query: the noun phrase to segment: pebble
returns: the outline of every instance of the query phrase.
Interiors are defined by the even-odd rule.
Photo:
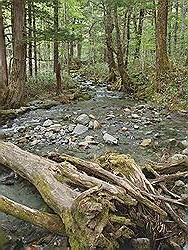
[[[134,114],[130,115],[133,117],[131,118],[137,119],[141,117],[137,114],[132,113]]]
[[[145,139],[141,142],[140,146],[145,147],[149,146],[151,144],[152,140],[153,139]]]
[[[103,138],[106,143],[113,144],[117,145],[118,143],[118,139],[111,135],[107,133],[106,132],[103,136]]]
[[[132,126],[135,128],[133,129],[139,129],[139,126],[137,125]]]
[[[73,133],[73,134],[78,135],[80,135],[88,131],[88,127],[80,124],[79,124],[74,128]]]
[[[49,119],[45,121],[42,126],[44,127],[48,127],[52,125],[53,124],[52,120]]]
[[[182,151],[182,154],[187,155],[188,155],[188,147]]]
[[[77,117],[76,122],[83,125],[87,125],[90,121],[90,119],[88,115],[86,114],[81,114],[81,115]]]

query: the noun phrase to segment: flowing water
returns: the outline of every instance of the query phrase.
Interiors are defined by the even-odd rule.
[[[86,159],[93,159],[109,151],[113,151],[132,155],[140,164],[144,164],[148,159],[159,162],[168,156],[174,153],[181,153],[183,149],[182,141],[187,139],[188,121],[186,112],[173,112],[162,107],[158,107],[138,102],[120,92],[112,92],[107,90],[105,85],[98,85],[90,81],[87,81],[75,75],[75,80],[80,87],[83,94],[90,92],[92,99],[85,101],[76,101],[70,104],[60,104],[49,109],[39,109],[28,112],[22,115],[2,126],[1,130],[7,134],[6,140],[11,141],[18,145],[22,148],[40,155],[45,155],[51,151],[56,150]],[[0,193],[16,201],[31,207],[39,209],[48,209],[38,193],[29,183],[18,178],[12,185],[7,185],[2,181],[8,174],[3,168],[0,174]],[[7,215],[0,213],[1,228],[0,231],[0,243],[1,239],[14,242],[17,239],[22,239],[23,242],[29,242],[39,238],[44,238],[50,234],[24,222]],[[96,129],[88,128],[88,125],[85,133],[76,136],[72,131],[77,124],[76,119],[81,114],[88,115],[91,122],[96,120],[100,126]],[[58,124],[61,126],[61,130],[50,132],[48,128],[43,125],[46,120],[50,120],[51,125]],[[106,143],[103,137],[106,132],[118,140],[117,144]],[[89,143],[84,144],[87,136],[92,136],[92,140],[96,143],[89,144]],[[145,138],[149,140],[148,146],[144,147],[140,145]]]

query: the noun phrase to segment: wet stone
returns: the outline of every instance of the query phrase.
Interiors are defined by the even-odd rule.
[[[76,122],[83,125],[87,125],[90,121],[90,119],[88,115],[86,114],[81,114],[81,115],[77,117]]]
[[[74,128],[73,133],[73,134],[78,135],[80,135],[88,131],[88,127],[80,124],[79,124]]]
[[[103,141],[104,139],[105,143],[109,144],[113,144],[117,145],[118,143],[118,139],[111,135],[107,133],[106,132],[103,136]]]
[[[44,127],[48,127],[52,125],[53,123],[53,121],[49,119],[45,121],[42,126]]]

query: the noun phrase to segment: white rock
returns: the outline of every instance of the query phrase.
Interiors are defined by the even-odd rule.
[[[38,144],[39,142],[39,140],[35,139],[37,140],[35,140],[30,143],[32,145],[30,146],[34,146]]]
[[[52,125],[53,124],[52,120],[49,119],[45,121],[42,126],[44,127],[48,127]]]
[[[95,119],[95,116],[91,114],[88,116],[92,119]]]
[[[94,122],[92,121],[90,121],[88,127],[91,129],[93,129],[94,125]]]
[[[180,187],[184,187],[185,185],[185,183],[183,181],[179,180],[175,182],[175,186]]]
[[[77,117],[76,122],[83,125],[87,125],[89,123],[90,119],[88,115],[86,114],[81,114],[81,115]]]
[[[182,154],[187,155],[188,155],[188,147],[182,151]]]
[[[80,135],[88,131],[88,127],[87,127],[83,125],[79,124],[74,128],[73,133],[73,134],[78,135]]]
[[[132,118],[137,119],[141,117],[137,114],[132,114],[132,116],[131,114]]]
[[[55,132],[59,132],[62,128],[62,125],[60,124],[53,124],[48,128],[49,132],[51,130]]]
[[[123,127],[121,130],[124,132],[128,131],[128,128],[127,127]]]
[[[139,126],[137,125],[132,126],[135,128],[133,129],[139,129]]]
[[[112,144],[116,144],[117,146],[118,142],[118,139],[111,135],[107,133],[106,132],[103,136],[104,141],[107,143]]]
[[[93,129],[95,130],[101,128],[101,124],[96,120],[94,120],[93,125]]]

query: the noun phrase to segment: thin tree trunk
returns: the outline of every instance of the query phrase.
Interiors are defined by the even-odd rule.
[[[77,59],[78,67],[81,67],[81,63],[82,59],[81,60],[82,54],[82,42],[83,41],[79,40],[77,42]]]
[[[177,53],[176,49],[177,51],[177,41],[178,27],[178,23],[179,13],[178,15],[179,11],[179,5],[178,0],[175,0],[175,17],[174,32],[174,48],[176,55]]]
[[[156,68],[157,76],[159,76],[170,69],[170,64],[167,53],[167,27],[168,7],[168,0],[158,0],[157,14],[156,33]]]
[[[37,45],[36,30],[36,24],[35,9],[35,5],[33,1],[32,2],[33,18],[33,25],[32,23],[33,27],[33,37],[34,41],[33,44],[34,60],[34,65],[35,77],[36,77],[38,72],[37,57]]]
[[[130,86],[130,79],[126,70],[124,62],[123,51],[121,40],[119,24],[118,18],[117,7],[114,10],[114,19],[116,35],[116,40],[117,52],[118,70],[121,77],[122,85],[122,90],[127,91],[129,90]]]
[[[59,14],[58,11],[59,13],[58,8],[58,0],[54,0],[54,72],[56,72],[57,67],[59,60],[59,44],[57,36],[58,34],[59,19],[58,14]]]
[[[109,70],[109,76],[108,81],[110,82],[114,82],[116,79],[116,72],[115,74],[116,69],[116,65],[114,57],[114,53],[113,44],[112,34],[114,27],[112,20],[112,11],[108,2],[107,3],[102,5],[104,5],[104,23],[105,33],[105,37],[107,52],[107,58]]]
[[[135,59],[140,59],[140,52],[141,42],[142,36],[143,26],[145,11],[146,10],[142,9],[140,11],[138,24],[138,26],[136,21],[136,44],[135,55]]]
[[[2,10],[2,5],[0,2],[0,107],[4,105],[4,103],[6,95],[7,88],[8,82],[8,74],[7,67],[6,50],[5,38],[4,29],[3,19]]]
[[[28,3],[28,26],[29,24],[28,31],[28,36],[29,40],[28,49],[29,67],[29,74],[32,78],[33,74],[33,70],[32,59],[32,51],[33,47],[32,38],[32,5],[31,0]]]
[[[127,36],[126,40],[127,40],[126,44],[125,53],[125,66],[127,69],[128,65],[129,51],[130,37],[130,24],[131,16],[131,12],[128,13],[127,22],[127,29],[126,27],[127,31]]]
[[[25,21],[25,0],[13,0],[13,11],[14,11],[13,15],[14,19],[13,24],[13,35],[14,39],[13,44],[13,60],[12,67],[9,84],[8,87],[8,95],[6,101],[6,106],[9,107],[15,108],[20,106],[22,101],[26,76],[26,47],[24,43]]]
[[[170,56],[172,51],[171,47],[172,43],[171,44],[172,32],[172,22],[170,17],[169,21],[168,30],[168,52]],[[173,5],[174,4],[170,3],[169,9],[168,13],[169,11],[169,16],[173,15],[172,14],[172,11]]]

